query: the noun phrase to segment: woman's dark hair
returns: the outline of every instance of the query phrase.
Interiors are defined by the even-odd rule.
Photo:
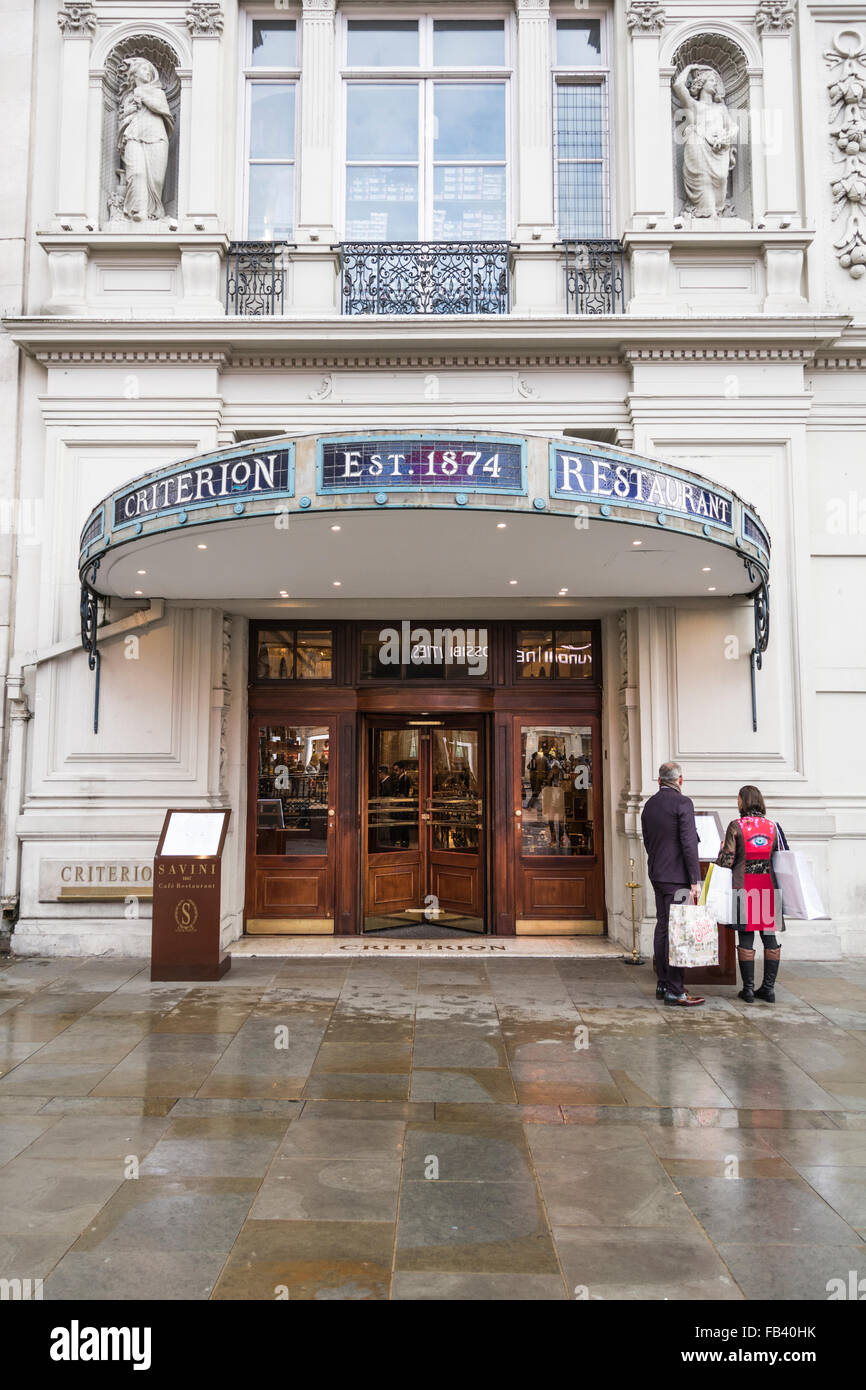
[[[742,815],[766,815],[766,805],[762,794],[756,786],[746,785],[741,788],[738,794],[738,799],[742,802],[743,810]]]

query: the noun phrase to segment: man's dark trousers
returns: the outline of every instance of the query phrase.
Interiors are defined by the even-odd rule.
[[[687,902],[691,900],[690,884],[653,883],[657,914],[654,938],[654,965],[657,979],[662,982],[667,990],[678,995],[682,994],[685,988],[683,968],[669,965],[669,911],[674,901]]]

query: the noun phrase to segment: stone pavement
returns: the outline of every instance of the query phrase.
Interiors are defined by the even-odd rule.
[[[827,1299],[827,1280],[866,1276],[866,963],[783,963],[776,1007],[741,1004],[732,987],[714,987],[703,1010],[679,1011],[655,1003],[652,971],[611,960],[375,957],[317,960],[239,959],[219,985],[151,984],[144,961],[13,960],[0,973],[0,1278],[44,1278],[44,1298],[195,1299]]]

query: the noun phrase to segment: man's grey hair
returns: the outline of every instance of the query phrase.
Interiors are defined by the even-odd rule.
[[[680,765],[675,762],[665,762],[660,765],[658,772],[658,779],[661,783],[673,785],[677,784],[682,771]]]

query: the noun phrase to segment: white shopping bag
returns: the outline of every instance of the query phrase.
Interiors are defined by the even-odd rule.
[[[782,902],[784,916],[803,920],[829,919],[820,900],[809,866],[803,854],[790,850],[781,827],[777,827],[779,842],[784,847],[772,855],[772,865]]]
[[[731,924],[734,920],[733,913],[732,870],[716,864],[710,864],[698,903],[706,906],[714,915],[717,923]]]
[[[718,932],[715,915],[702,905],[687,903],[675,903],[670,907],[668,933],[669,951],[669,965],[686,968],[718,964]]]

